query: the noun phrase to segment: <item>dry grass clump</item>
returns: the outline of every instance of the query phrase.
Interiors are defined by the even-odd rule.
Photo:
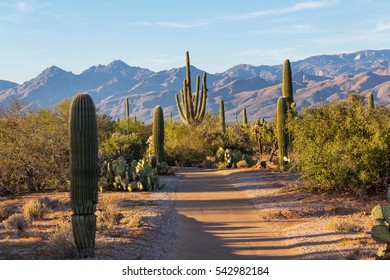
[[[37,200],[33,199],[26,202],[22,207],[21,211],[24,216],[28,219],[32,220],[36,220],[43,219],[44,217],[49,211],[48,207],[44,204],[40,202]]]
[[[5,202],[1,202],[0,205],[0,221],[6,219],[14,213],[14,209],[9,203]]]
[[[121,224],[125,224],[128,228],[137,228],[141,227],[143,223],[142,224],[142,219],[140,214],[135,214],[130,217],[124,218],[120,221]]]
[[[56,227],[56,231],[50,235],[48,241],[47,246],[47,250],[46,250],[48,257],[56,259],[71,259],[77,257],[77,249],[74,242],[71,223],[69,222],[62,222]]]
[[[13,230],[22,231],[30,227],[31,227],[31,221],[22,214],[18,213],[15,213],[10,216],[3,222],[6,229],[9,230]]]
[[[248,165],[247,161],[243,160],[239,161],[236,163],[237,168],[247,168],[248,166]]]
[[[114,225],[119,223],[123,217],[123,215],[121,214],[116,206],[116,204],[108,200],[104,200],[100,202],[98,209],[96,213],[97,217],[97,229],[103,229],[108,227],[112,227]]]
[[[60,203],[61,202],[57,199],[52,199],[47,196],[43,196],[45,197],[40,197],[37,201],[43,205],[44,205],[48,208],[53,209],[59,207]]]
[[[360,225],[358,221],[354,220],[348,219],[335,218],[328,222],[326,226],[328,230],[336,231],[351,232],[359,232],[363,231],[363,226]]]

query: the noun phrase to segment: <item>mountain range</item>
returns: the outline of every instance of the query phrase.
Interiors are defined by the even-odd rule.
[[[47,68],[36,77],[20,85],[9,81],[0,80],[0,103],[6,104],[12,99],[20,100],[26,106],[32,106],[36,108],[51,107],[65,99],[71,99],[74,94],[81,92],[86,92],[91,95],[100,112],[111,115],[115,119],[124,117],[126,96],[129,98],[131,115],[147,122],[151,121],[153,108],[157,105],[161,105],[167,117],[171,111],[175,119],[179,120],[174,95],[180,91],[185,74],[185,67],[155,72],[143,68],[130,66],[120,60],[116,60],[107,65],[99,65],[90,67],[80,74],[75,74],[54,66]],[[365,50],[352,53],[313,56],[302,60],[291,62],[293,77],[294,97],[298,111],[304,106],[312,106],[320,102],[325,102],[344,98],[348,91],[356,91],[364,93],[373,92],[375,101],[384,104],[390,104],[390,50]],[[231,122],[240,114],[243,108],[247,108],[249,122],[261,117],[269,119],[274,116],[276,102],[281,93],[281,79],[283,64],[271,66],[264,65],[258,66],[242,64],[233,67],[221,73],[207,74],[208,100],[207,109],[217,112],[219,108],[219,100],[224,100],[227,120]],[[203,74],[203,71],[191,65],[191,73],[193,77]]]

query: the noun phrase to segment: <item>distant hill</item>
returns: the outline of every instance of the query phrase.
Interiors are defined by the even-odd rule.
[[[142,68],[130,66],[120,60],[116,60],[107,65],[101,65],[93,66],[77,75],[54,66],[47,68],[36,77],[20,85],[7,81],[0,80],[0,103],[6,104],[11,98],[20,100],[27,105],[32,105],[36,107],[51,107],[66,98],[70,99],[75,93],[86,92],[92,96],[100,112],[109,114],[115,118],[122,118],[124,114],[126,96],[130,101],[131,114],[147,122],[151,120],[153,107],[161,104],[167,117],[170,111],[178,119],[174,96],[182,88],[182,82],[185,77],[185,67],[156,72]],[[303,106],[311,106],[321,102],[343,98],[348,91],[353,90],[365,93],[371,91],[374,95],[375,101],[385,104],[390,104],[390,50],[366,50],[353,53],[332,55],[322,55],[310,57],[303,60],[292,62],[293,82],[295,98],[299,110]],[[264,65],[258,66],[243,64],[233,67],[221,73],[208,74],[208,110],[218,111],[220,99],[224,100],[228,121],[233,121],[236,114],[240,113],[243,107],[247,107],[249,121],[261,117],[272,118],[275,112],[276,100],[281,94],[281,82],[282,64],[271,66]],[[192,66],[191,75],[202,75],[204,71]]]

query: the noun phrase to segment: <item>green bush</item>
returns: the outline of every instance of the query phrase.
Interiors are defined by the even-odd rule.
[[[293,138],[293,152],[291,157],[295,166],[302,176],[313,188],[327,191],[331,190],[342,191],[362,194],[384,190],[389,185],[390,171],[390,109],[385,107],[377,107],[373,110],[367,110],[361,97],[353,93],[344,101],[333,102],[312,108],[307,108],[293,121],[289,125]]]

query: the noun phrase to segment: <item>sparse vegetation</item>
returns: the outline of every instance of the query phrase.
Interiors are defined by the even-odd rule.
[[[17,231],[18,232],[23,231],[31,227],[31,221],[22,214],[18,213],[15,213],[8,217],[3,223],[6,229],[9,230]]]
[[[33,221],[36,220],[43,219],[45,216],[49,211],[49,210],[46,204],[40,202],[39,200],[35,199],[31,199],[26,202],[22,207],[21,211],[23,215],[25,218]]]

